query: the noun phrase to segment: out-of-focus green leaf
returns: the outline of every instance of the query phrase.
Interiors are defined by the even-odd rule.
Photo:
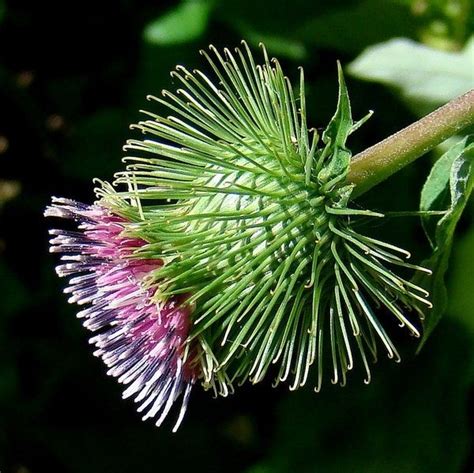
[[[410,36],[415,34],[416,24],[407,6],[392,0],[381,2],[377,0],[365,0],[353,6],[344,5],[338,9],[314,17],[302,22],[300,27],[295,31],[295,36],[316,46],[335,49],[349,53],[357,53],[370,45],[384,41],[397,36]]]
[[[450,276],[449,293],[450,295],[448,307],[449,315],[462,323],[473,336],[474,334],[474,292],[472,289],[472,283],[473,277],[472,273],[474,266],[474,227],[472,229],[456,241],[453,251],[452,261],[450,265]]]
[[[6,10],[6,6],[4,0],[0,0],[0,24],[3,20],[5,15]]]
[[[416,104],[422,103],[426,106],[419,111],[423,113],[438,106],[471,89],[474,82],[474,37],[469,41],[462,52],[449,52],[437,50],[405,38],[398,38],[370,47],[351,63],[348,68],[349,73],[360,79],[382,83],[397,88],[405,99]]]
[[[191,0],[180,4],[146,26],[144,33],[144,37],[147,42],[155,45],[166,46],[186,43],[197,39],[201,37],[205,31],[208,23],[209,14],[211,10],[211,3],[207,1]]]
[[[261,34],[296,39],[295,34],[302,24],[309,19],[322,15],[345,6],[347,9],[347,4],[359,0],[334,0],[330,2],[319,0],[310,2],[306,0],[278,0],[266,1],[244,0],[227,0],[216,2],[215,17],[230,27],[239,29],[242,24]]]
[[[424,333],[420,349],[436,325],[446,309],[447,303],[447,293],[444,278],[449,263],[449,259],[455,229],[467,202],[473,187],[474,145],[474,136],[466,137],[444,154],[434,165],[422,190],[420,205],[422,211],[438,210],[446,208],[446,212],[443,217],[436,221],[434,216],[423,216],[423,223],[424,228],[433,248],[433,254],[421,264],[434,272],[432,276],[427,275],[417,276],[417,283],[426,288],[431,294],[433,308],[427,312],[424,328]]]
[[[250,26],[242,22],[241,24],[235,25],[242,37],[251,45],[256,47],[261,43],[263,43],[268,51],[273,54],[280,57],[285,57],[294,60],[304,60],[307,56],[307,49],[303,42],[287,37],[274,34],[260,32],[254,29]]]

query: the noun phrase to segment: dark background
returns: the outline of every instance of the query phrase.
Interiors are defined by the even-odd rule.
[[[382,358],[373,369],[373,383],[365,387],[361,373],[353,373],[346,388],[327,384],[319,395],[310,388],[291,394],[283,387],[273,390],[269,382],[245,387],[228,399],[214,399],[196,387],[183,426],[173,435],[168,424],[159,429],[141,421],[131,402],[121,401],[121,387],[105,374],[101,361],[91,356],[85,333],[61,291],[64,284],[54,273],[55,258],[48,254],[48,225],[42,214],[52,194],[92,202],[92,177],[109,178],[121,167],[122,143],[132,135],[127,125],[139,119],[138,109],[151,106],[144,97],[174,87],[168,73],[177,62],[192,68],[202,63],[197,50],[210,44],[235,47],[243,36],[254,46],[262,39],[271,53],[279,57],[287,74],[296,81],[298,65],[304,65],[307,82],[310,124],[323,128],[334,111],[337,94],[336,59],[346,65],[370,45],[401,35],[443,50],[460,50],[473,28],[473,14],[467,1],[311,1],[209,1],[207,21],[201,26],[196,16],[155,38],[147,28],[178,3],[119,0],[115,2],[0,1],[0,473],[244,472],[249,473],[416,472],[472,472],[474,423],[473,358],[474,324],[472,282],[474,235],[469,214],[460,223],[448,281],[451,297],[450,309],[421,354],[415,355],[416,342],[400,336],[403,358],[400,366]],[[356,153],[416,119],[416,107],[400,99],[396,89],[347,77],[355,118],[372,109],[377,113],[349,143]],[[421,184],[429,171],[429,158],[425,158],[364,197],[363,205],[382,210],[417,209]],[[371,231],[412,251],[417,262],[427,255],[426,243],[417,219],[393,219]],[[462,15],[449,14],[451,6],[460,5]]]

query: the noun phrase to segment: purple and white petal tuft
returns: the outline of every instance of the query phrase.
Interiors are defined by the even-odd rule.
[[[76,315],[84,320],[83,325],[89,330],[98,333],[89,340],[96,348],[95,355],[101,358],[108,368],[108,374],[127,386],[122,398],[134,397],[135,402],[140,403],[138,411],[144,413],[143,419],[156,418],[156,425],[160,425],[177,399],[182,397],[181,408],[173,431],[177,430],[185,413],[191,389],[197,376],[183,359],[183,349],[189,330],[190,309],[184,304],[185,298],[173,298],[164,303],[158,303],[152,299],[156,288],[146,286],[143,282],[144,278],[163,264],[160,259],[141,259],[132,257],[135,250],[146,244],[144,240],[124,236],[123,231],[128,221],[97,204],[87,205],[69,199],[53,198],[53,203],[45,210],[45,216],[69,219],[77,223],[77,231],[51,229],[50,252],[61,254],[62,263],[55,268],[60,277],[70,277],[68,286],[64,292],[70,295],[69,302],[87,306]]]

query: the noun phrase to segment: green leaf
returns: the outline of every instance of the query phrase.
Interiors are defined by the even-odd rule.
[[[345,82],[341,65],[338,62],[338,71],[339,91],[337,107],[336,111],[322,135],[322,139],[326,146],[324,152],[328,155],[332,155],[328,165],[321,170],[318,176],[319,182],[326,182],[333,178],[345,175],[349,167],[351,155],[350,151],[345,146],[346,141],[351,132],[353,125],[349,96]]]
[[[455,229],[468,200],[473,187],[474,138],[472,135],[463,139],[442,156],[434,165],[423,188],[421,195],[420,207],[421,211],[440,210],[448,202],[445,215],[437,221],[432,220],[436,217],[424,216],[423,221],[423,226],[434,250],[431,256],[421,264],[431,269],[433,276],[422,276],[418,277],[417,283],[427,289],[432,295],[433,308],[427,313],[424,330],[424,335],[420,344],[421,348],[445,311],[447,304],[447,293],[444,278],[448,266]]]
[[[336,111],[323,133],[322,138],[324,143],[332,142],[334,145],[342,147],[344,146],[353,124],[349,97],[343,74],[342,67],[338,61],[338,76],[339,88],[338,101]]]
[[[5,16],[6,10],[6,6],[4,0],[0,0],[0,23],[2,22]]]
[[[144,33],[144,37],[147,42],[155,45],[166,46],[186,43],[200,38],[206,30],[211,6],[210,2],[195,0],[191,0],[180,4],[146,26]]]
[[[318,5],[317,16],[313,14],[301,16],[299,26],[294,33],[295,37],[319,48],[329,48],[355,55],[368,46],[385,41],[396,36],[413,36],[417,27],[417,23],[407,6],[401,5],[399,1],[390,0],[382,2],[378,0],[364,0],[348,6],[347,2],[335,9],[336,3],[326,1],[327,7],[331,6],[332,10],[321,13],[320,9],[322,5]]]
[[[474,293],[472,290],[472,269],[474,266],[474,226],[469,231],[456,241],[456,245],[453,250],[452,261],[450,265],[450,276],[449,293],[450,295],[448,309],[450,317],[457,320],[462,323],[464,328],[473,336],[474,334]]]
[[[464,93],[472,88],[472,72],[474,65],[474,37],[469,41],[462,52],[449,52],[437,50],[405,38],[398,38],[368,48],[348,66],[349,73],[358,78],[369,81],[377,82],[397,88],[404,99],[418,106],[420,112],[424,113]]]
[[[253,28],[250,24],[242,22],[233,25],[241,35],[251,45],[255,47],[262,43],[263,43],[269,52],[278,56],[300,61],[306,59],[308,52],[306,47],[303,42],[289,37],[277,34],[262,32]]]

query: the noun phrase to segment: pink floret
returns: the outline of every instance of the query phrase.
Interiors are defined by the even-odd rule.
[[[62,264],[57,267],[57,272],[60,277],[73,276],[64,292],[71,294],[69,302],[88,306],[78,313],[78,317],[85,319],[83,324],[87,329],[99,332],[89,340],[98,349],[93,353],[102,359],[109,369],[108,374],[118,378],[119,382],[128,385],[123,394],[124,398],[133,397],[139,405],[138,412],[144,412],[144,418],[157,418],[156,424],[160,425],[178,397],[182,396],[182,404],[174,430],[178,428],[186,409],[191,389],[197,377],[196,370],[183,361],[185,343],[189,333],[190,310],[183,296],[169,299],[165,304],[152,300],[157,288],[144,285],[144,278],[163,265],[160,259],[140,259],[133,256],[135,251],[147,243],[143,239],[122,236],[127,220],[98,205],[85,205],[71,200],[54,198],[53,204],[46,209],[45,215],[70,219],[77,222],[78,231],[51,230],[51,252],[62,254]]]

